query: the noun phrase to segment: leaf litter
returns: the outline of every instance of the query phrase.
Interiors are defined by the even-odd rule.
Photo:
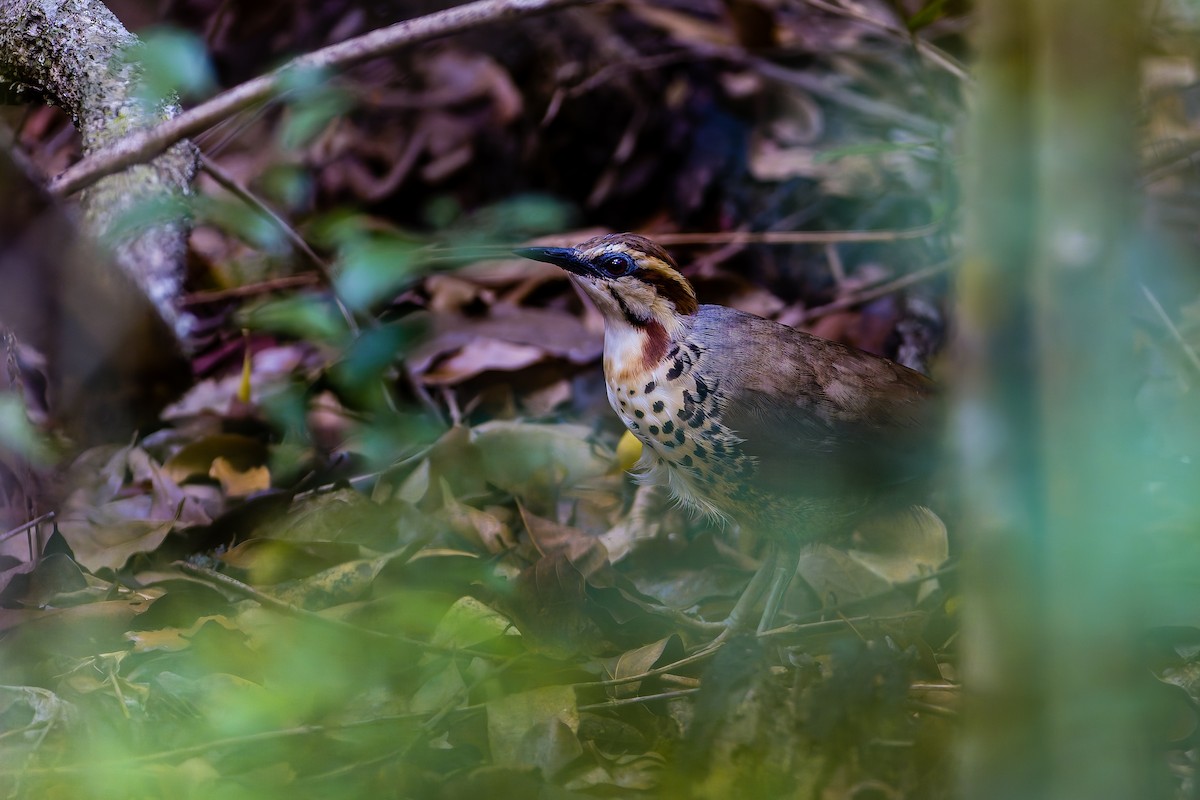
[[[87,786],[78,796],[326,794],[345,796],[801,796],[845,792],[867,780],[905,794],[930,785],[895,749],[919,748],[925,769],[948,774],[956,702],[953,582],[939,574],[949,553],[945,526],[906,526],[902,545],[867,530],[847,548],[811,547],[776,632],[708,646],[762,554],[627,476],[631,458],[596,377],[601,344],[597,322],[557,270],[508,258],[477,259],[475,249],[565,227],[563,220],[528,231],[503,209],[516,175],[580,208],[594,226],[732,230],[735,217],[762,228],[796,229],[815,217],[833,228],[923,225],[904,203],[860,214],[848,199],[926,197],[932,190],[927,126],[907,132],[903,113],[871,115],[858,100],[867,86],[902,110],[912,89],[858,64],[854,91],[828,58],[810,92],[796,91],[753,47],[797,42],[818,24],[840,48],[889,47],[910,78],[920,72],[899,43],[839,16],[735,0],[681,11],[641,4],[536,21],[540,35],[496,34],[496,44],[469,38],[419,50],[399,62],[365,64],[340,80],[359,104],[353,112],[253,119],[222,155],[243,181],[261,186],[337,264],[363,335],[356,338],[318,285],[271,286],[296,265],[214,212],[193,244],[210,292],[240,285],[237,300],[205,300],[211,337],[196,360],[198,382],[162,414],[164,430],[76,457],[50,538],[0,574],[5,781],[45,796]],[[737,245],[681,252],[699,257],[693,276],[706,297],[786,320],[929,260],[928,250],[890,242],[886,257],[868,245],[853,253],[853,274],[831,279],[818,249]],[[824,317],[826,333],[879,351],[905,307],[887,303]],[[236,54],[241,35],[277,24],[269,3],[209,32],[214,55]],[[380,251],[353,237],[381,237],[406,259],[403,271],[378,275]],[[288,21],[282,37],[301,41],[328,22],[328,8]],[[828,153],[826,132],[835,125],[877,147]],[[311,208],[365,208],[350,227]],[[641,70],[640,61],[666,48],[676,61]],[[936,684],[942,717],[919,710],[932,696]],[[590,237],[592,228],[557,234],[562,243]],[[592,121],[601,105],[630,110]],[[931,100],[953,114],[953,91]],[[923,796],[948,796],[945,777]],[[434,228],[426,239],[397,231]]]

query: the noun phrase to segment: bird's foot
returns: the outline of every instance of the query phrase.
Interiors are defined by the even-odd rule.
[[[719,633],[726,628],[726,622],[713,622],[699,619],[684,612],[666,606],[654,604],[647,606],[648,610],[657,615],[663,617],[680,626],[696,633],[705,634]]]
[[[747,632],[753,627],[758,636],[773,627],[775,619],[782,605],[796,568],[796,561],[789,552],[781,555],[777,546],[772,545],[770,551],[744,590],[733,608],[723,623],[716,623],[720,630],[716,637],[703,646],[701,650],[715,649],[736,634]],[[761,615],[756,616],[754,611],[765,593],[766,599]],[[705,628],[712,629],[713,623],[706,623]]]

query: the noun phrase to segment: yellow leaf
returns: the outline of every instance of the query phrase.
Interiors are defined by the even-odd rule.
[[[237,398],[241,403],[248,404],[251,399],[251,388],[252,358],[249,335],[249,331],[243,331],[245,347],[241,379],[237,394]]]
[[[627,471],[633,468],[640,458],[643,450],[643,444],[630,431],[626,430],[618,443],[616,451],[616,463],[621,471]]]
[[[243,471],[238,469],[228,460],[222,456],[217,456],[213,461],[208,475],[220,482],[223,491],[227,497],[242,497],[270,488],[270,472],[266,466],[253,466]]]
[[[162,469],[170,479],[179,484],[199,476],[210,475],[214,459],[221,458],[241,470],[265,464],[267,459],[267,448],[262,442],[245,436],[234,434],[214,434],[194,441],[186,445],[165,462]]]

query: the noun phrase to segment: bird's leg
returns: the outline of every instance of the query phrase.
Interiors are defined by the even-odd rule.
[[[779,548],[773,545],[775,552],[770,588],[757,631],[760,634],[772,628],[774,623],[774,618],[783,604],[789,587],[796,571],[798,562],[798,553],[791,547]]]
[[[769,549],[762,563],[746,587],[725,621],[726,631],[734,631],[744,627],[758,601],[771,583],[777,571],[778,547],[774,542],[768,542]]]

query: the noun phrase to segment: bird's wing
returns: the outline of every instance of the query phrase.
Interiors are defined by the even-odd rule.
[[[742,380],[726,382],[722,422],[744,441],[743,450],[758,461],[754,482],[765,490],[778,493],[833,494],[859,490],[876,494],[925,477],[931,472],[940,404],[933,383],[922,375],[885,359],[764,320],[734,313],[723,320],[725,334],[737,346],[723,350],[738,362],[724,365],[724,370],[737,369]]]

